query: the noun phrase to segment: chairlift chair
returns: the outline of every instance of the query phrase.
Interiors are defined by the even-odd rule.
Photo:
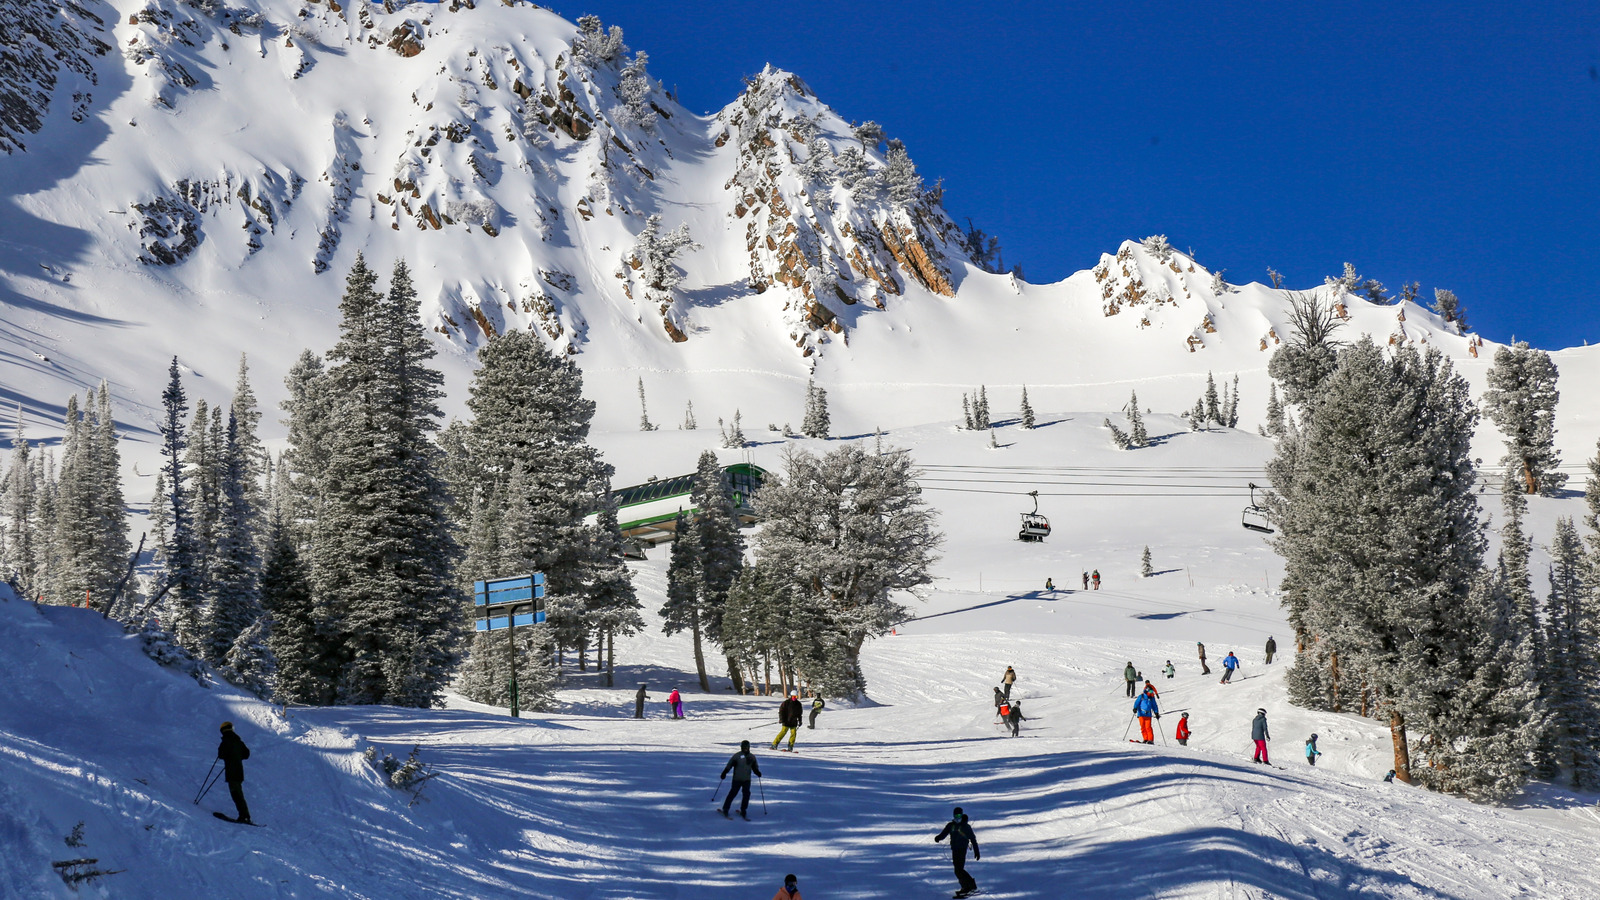
[[[1251,498],[1250,505],[1243,510],[1241,520],[1242,526],[1246,529],[1265,534],[1271,534],[1275,531],[1271,526],[1265,509],[1257,505],[1254,498],[1254,492],[1257,488],[1256,484],[1250,483]]]
[[[1038,513],[1038,491],[1032,491],[1028,494],[1034,499],[1034,508],[1032,512],[1021,514],[1022,524],[1018,535],[1018,539],[1025,542],[1042,542],[1044,538],[1050,534],[1051,528],[1048,518]]]

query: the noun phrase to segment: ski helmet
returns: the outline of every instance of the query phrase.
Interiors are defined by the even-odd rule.
[[[748,751],[750,748],[750,744],[749,740],[743,740],[741,743],[741,751]]]
[[[230,721],[225,721],[221,723],[220,730],[225,732],[233,730],[233,723]]]
[[[784,880],[785,887],[792,887],[797,886],[797,876],[793,874],[787,874]]]
[[[962,817],[964,814],[962,808],[958,806],[953,809],[953,815],[958,818]]]
[[[1314,741],[1318,740],[1318,735],[1316,734],[1312,734],[1310,738],[1310,740],[1314,742]]]
[[[1259,715],[1265,716],[1267,711],[1263,708],[1258,708],[1257,713]]]

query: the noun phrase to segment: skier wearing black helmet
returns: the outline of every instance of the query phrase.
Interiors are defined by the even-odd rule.
[[[965,869],[966,853],[970,843],[975,861],[982,859],[975,833],[961,807],[954,807],[952,819],[936,837],[935,842],[942,842],[946,837],[950,837],[953,868],[960,886],[954,897],[964,898],[977,891],[977,882]]]

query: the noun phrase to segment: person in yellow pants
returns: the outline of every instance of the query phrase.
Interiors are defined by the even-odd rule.
[[[771,746],[775,750],[787,733],[789,741],[787,750],[792,752],[798,735],[798,731],[802,723],[802,706],[795,692],[779,706],[780,731],[773,741]]]

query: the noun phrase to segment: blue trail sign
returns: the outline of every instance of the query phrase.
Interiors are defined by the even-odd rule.
[[[543,623],[546,619],[544,604],[545,588],[545,577],[541,572],[527,575],[474,582],[474,602],[477,614],[476,631],[491,631]]]

